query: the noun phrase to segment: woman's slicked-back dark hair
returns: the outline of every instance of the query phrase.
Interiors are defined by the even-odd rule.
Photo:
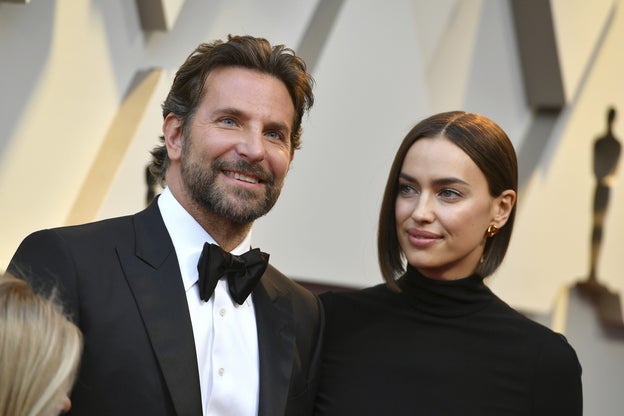
[[[314,80],[307,71],[305,62],[290,49],[282,45],[272,46],[266,39],[249,36],[229,36],[226,42],[219,40],[209,43],[202,43],[191,53],[176,73],[171,89],[162,106],[164,118],[171,112],[182,119],[182,130],[186,129],[192,119],[203,96],[206,79],[212,70],[222,67],[240,67],[252,69],[275,77],[284,83],[291,97],[295,111],[291,139],[291,153],[301,147],[302,119],[304,113],[310,109],[314,102],[313,90]],[[152,162],[149,169],[161,184],[164,184],[164,178],[169,162],[163,136],[160,136],[162,144],[152,150]]]
[[[456,111],[435,114],[421,121],[406,135],[397,152],[390,170],[383,197],[378,226],[378,255],[380,268],[384,279],[391,288],[399,290],[395,280],[405,272],[405,257],[398,240],[395,210],[399,177],[405,157],[412,145],[421,138],[445,137],[464,151],[475,163],[487,179],[490,195],[494,197],[499,196],[503,191],[511,189],[517,193],[517,162],[515,150],[506,133],[495,123],[482,115]],[[507,222],[495,236],[487,239],[483,255],[483,262],[477,266],[476,273],[483,277],[491,275],[502,262],[508,247],[512,233],[516,209],[514,205]]]

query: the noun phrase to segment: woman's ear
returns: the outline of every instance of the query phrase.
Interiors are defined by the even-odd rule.
[[[493,223],[496,227],[501,228],[505,225],[511,213],[516,201],[516,192],[513,190],[505,190],[495,199],[494,204],[494,214]]]
[[[164,120],[162,129],[164,138],[164,142],[167,149],[168,156],[171,161],[176,161],[180,159],[182,151],[183,140],[182,125],[182,119],[173,113],[169,113]]]

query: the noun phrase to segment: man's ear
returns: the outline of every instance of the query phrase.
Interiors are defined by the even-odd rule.
[[[508,189],[504,191],[495,199],[493,224],[497,227],[501,228],[505,225],[511,213],[516,201],[516,191]]]
[[[166,146],[169,159],[173,161],[180,159],[182,151],[183,139],[184,141],[182,130],[182,119],[173,113],[169,113],[164,119],[162,128],[165,146]]]

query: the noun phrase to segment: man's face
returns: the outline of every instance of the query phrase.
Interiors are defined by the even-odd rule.
[[[207,78],[204,95],[183,137],[181,160],[181,176],[185,193],[193,202],[204,210],[240,224],[246,224],[266,214],[273,206],[279,197],[291,160],[291,136],[295,110],[286,86],[275,77],[246,68],[234,67],[224,67],[213,70]]]

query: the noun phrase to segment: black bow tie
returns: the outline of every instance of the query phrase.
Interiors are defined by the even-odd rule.
[[[241,306],[257,284],[267,267],[269,255],[256,248],[239,256],[223,251],[218,245],[205,243],[197,266],[199,274],[199,291],[201,299],[205,301],[209,300],[220,278],[226,276],[228,281],[228,286],[231,297]]]

